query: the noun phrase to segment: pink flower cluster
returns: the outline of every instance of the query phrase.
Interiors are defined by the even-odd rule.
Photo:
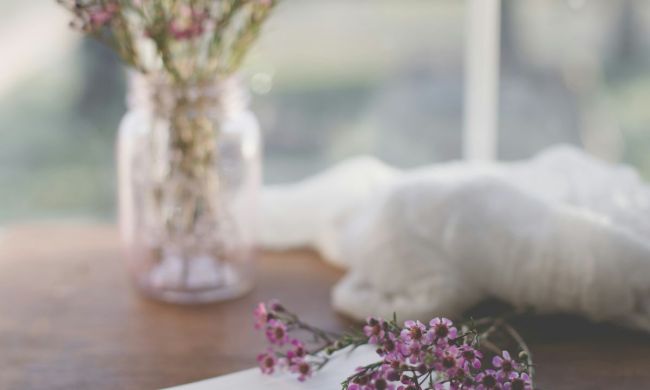
[[[374,345],[380,358],[377,362],[358,369],[341,384],[344,390],[425,390],[451,389],[488,390],[492,389],[507,390],[533,390],[529,362],[520,362],[512,358],[506,350],[491,358],[491,368],[485,364],[484,353],[479,350],[479,333],[467,327],[456,327],[450,319],[440,317],[432,319],[428,324],[417,321],[407,321],[401,326],[394,320],[388,321],[378,318],[368,318],[362,332],[343,335],[334,340],[330,338],[320,330],[300,321],[297,316],[289,312],[276,302],[260,304],[255,311],[257,329],[263,330],[272,348],[257,357],[263,374],[272,374],[277,367],[286,367],[303,381],[324,365],[332,352],[351,346],[367,344]],[[314,339],[322,341],[325,345],[310,352],[299,339],[290,337],[291,331],[296,329],[311,332]]]
[[[513,360],[506,350],[499,356],[494,356],[492,360],[492,368],[483,368],[483,353],[477,349],[476,337],[470,332],[460,335],[452,321],[446,318],[439,317],[431,320],[427,326],[419,321],[406,321],[402,327],[378,318],[369,318],[363,329],[369,343],[378,346],[377,352],[383,359],[381,363],[369,370],[363,368],[352,376],[347,386],[347,390],[378,390],[382,389],[399,390],[434,389],[471,389],[482,390],[493,389],[516,390],[532,390],[532,382],[526,366]]]
[[[306,361],[308,354],[306,347],[301,340],[289,336],[289,327],[293,323],[290,321],[282,321],[277,314],[284,312],[283,307],[275,301],[267,303],[259,303],[254,312],[255,320],[255,328],[263,331],[270,345],[268,351],[257,356],[257,360],[261,370],[265,374],[272,374],[278,368],[288,369],[289,371],[298,375],[298,380],[303,381],[312,375],[313,371],[312,364]]]

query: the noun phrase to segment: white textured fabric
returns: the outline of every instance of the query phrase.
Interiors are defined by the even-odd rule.
[[[496,297],[519,307],[531,306],[542,312],[569,312],[582,314],[594,320],[609,320],[650,331],[650,189],[633,170],[599,161],[572,147],[560,146],[547,150],[529,161],[488,165],[464,162],[445,163],[403,173],[367,156],[347,161],[318,176],[297,184],[267,188],[263,197],[264,222],[261,233],[261,243],[269,248],[313,247],[330,262],[348,268],[348,272],[332,292],[333,305],[340,311],[359,319],[370,315],[391,316],[395,311],[403,318],[430,318],[433,314],[457,315],[485,298]]]

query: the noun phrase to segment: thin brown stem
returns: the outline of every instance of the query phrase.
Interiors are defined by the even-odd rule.
[[[532,379],[534,376],[534,369],[532,356],[532,352],[523,338],[513,327],[506,323],[504,323],[503,326],[508,334],[516,341],[523,352],[525,353],[528,367],[529,367],[529,373]]]

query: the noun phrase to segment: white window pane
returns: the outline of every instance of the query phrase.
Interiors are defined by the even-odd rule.
[[[399,166],[413,166],[461,156],[463,51],[465,6],[463,1],[391,0],[354,1],[345,0],[324,1],[287,0],[281,5],[274,18],[268,25],[258,51],[250,59],[248,69],[261,83],[263,92],[271,74],[273,79],[273,87],[270,92],[255,99],[255,108],[266,128],[266,177],[268,182],[287,181],[303,177],[346,157],[363,153],[374,155]]]
[[[502,61],[500,113],[500,156],[506,159],[527,157],[549,145],[564,142],[581,146],[590,152],[606,159],[631,163],[641,170],[646,176],[650,176],[650,111],[646,106],[650,93],[650,30],[650,2],[639,0],[610,1],[606,0],[527,0],[523,1],[503,0],[504,12],[502,16]]]

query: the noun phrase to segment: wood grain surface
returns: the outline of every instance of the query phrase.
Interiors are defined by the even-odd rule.
[[[131,287],[121,256],[116,229],[110,226],[63,224],[46,224],[5,228],[0,234],[0,389],[156,389],[207,378],[254,366],[256,353],[263,348],[263,340],[252,329],[251,311],[257,301],[276,297],[309,320],[331,330],[341,330],[351,324],[333,312],[329,304],[329,288],[343,273],[325,264],[311,251],[298,251],[262,254],[258,262],[258,280],[256,289],[244,298],[224,303],[187,307],[158,303],[142,297]],[[518,318],[514,323],[527,337],[537,363],[538,383],[542,389],[650,389],[650,337],[645,334],[623,330],[609,325],[595,325],[574,317],[562,316],[529,317]],[[491,310],[489,305],[478,310]]]

